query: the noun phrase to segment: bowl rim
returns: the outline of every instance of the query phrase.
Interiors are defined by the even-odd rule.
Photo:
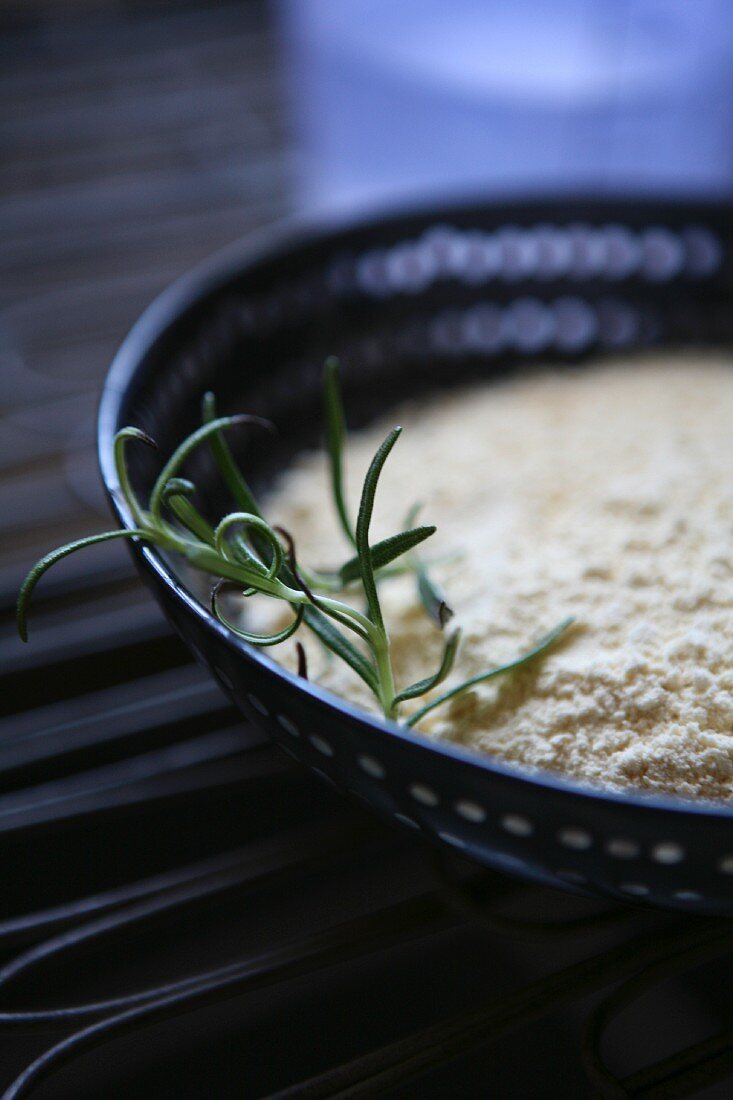
[[[458,217],[462,220],[474,213],[536,210],[548,219],[554,208],[568,212],[575,205],[571,195],[547,200],[535,195],[525,201],[461,201],[438,208],[433,203],[359,211],[355,219],[347,214],[323,216],[292,215],[254,231],[214,252],[175,280],[151,301],[126,335],[113,358],[102,386],[97,415],[97,455],[102,480],[111,508],[122,528],[134,528],[133,518],[122,494],[112,456],[112,441],[119,424],[120,408],[149,353],[173,325],[200,301],[238,276],[305,246],[328,242],[348,231],[368,231],[431,215],[439,223]],[[141,562],[187,608],[204,630],[217,635],[233,652],[334,713],[369,728],[379,739],[386,734],[428,752],[463,763],[499,779],[613,808],[627,806],[650,817],[665,813],[680,818],[692,815],[715,821],[733,820],[733,803],[686,799],[634,790],[607,790],[544,770],[523,771],[520,765],[508,765],[498,759],[414,733],[395,722],[370,714],[315,683],[297,677],[260,649],[250,645],[227,629],[187,588],[158,551],[131,538],[130,546]],[[619,197],[594,201],[579,195],[576,216],[581,217],[589,210],[615,212],[617,218],[629,203],[637,210],[647,208],[663,221],[665,211],[680,210],[700,217],[706,209],[720,209],[715,202],[666,199],[655,203],[645,197]]]

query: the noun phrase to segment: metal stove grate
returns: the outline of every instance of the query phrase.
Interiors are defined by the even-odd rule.
[[[29,561],[57,541],[95,528],[101,503],[92,446],[96,389],[112,350],[143,305],[174,276],[220,245],[284,211],[287,202],[269,9],[259,3],[6,3],[0,16],[3,62],[0,72],[3,309],[0,318],[0,608],[6,629],[0,644],[0,1083],[6,1098],[333,1096],[450,1097],[728,1096],[733,1059],[726,993],[730,924],[596,907],[450,862],[383,828],[329,792],[246,726],[171,634],[131,574],[124,552],[109,546],[68,562],[39,591],[27,650],[12,638],[12,612],[17,583]],[[619,1073],[611,1078],[598,1052],[609,1022],[627,1008],[626,1025],[611,1030],[605,1050]]]

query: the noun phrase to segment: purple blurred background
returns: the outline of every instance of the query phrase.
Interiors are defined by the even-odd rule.
[[[285,79],[293,119],[300,201],[308,207],[325,209],[466,192],[489,195],[522,192],[729,194],[733,181],[733,8],[727,0],[552,0],[452,0],[280,0],[281,31],[286,51]]]

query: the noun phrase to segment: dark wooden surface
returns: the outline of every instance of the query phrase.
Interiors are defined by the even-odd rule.
[[[336,798],[248,729],[168,630],[116,545],[71,559],[43,581],[31,618],[31,644],[23,648],[13,635],[13,606],[18,582],[30,563],[50,546],[108,523],[93,452],[94,414],[100,383],[115,348],[143,307],[172,279],[228,241],[279,217],[290,204],[272,10],[263,4],[17,0],[0,5],[0,932],[0,1088],[71,1035],[68,1062],[21,1094],[52,1098],[262,1096],[290,1088],[288,1095],[427,1097],[573,1098],[595,1094],[580,1065],[584,1025],[600,993],[659,957],[677,974],[699,929],[721,936],[713,954],[726,951],[726,930],[623,910],[610,912],[490,875],[480,876],[471,895],[450,885],[456,871]],[[651,975],[652,992],[610,1036],[609,1052],[627,1095],[728,1097],[727,965],[662,985]],[[670,1063],[670,1051],[691,1045],[691,1054]],[[693,1046],[718,1030],[713,1044]]]
[[[288,206],[276,60],[266,12],[257,4],[175,5],[90,3],[14,5],[0,11],[0,197],[0,513],[3,535],[0,551],[0,597],[4,620],[0,665],[44,659],[57,638],[66,647],[67,608],[36,608],[33,653],[21,654],[7,619],[18,583],[29,561],[60,540],[84,534],[107,522],[93,450],[95,410],[101,381],[116,346],[144,307],[169,282],[222,245],[281,215]],[[128,576],[125,553],[116,548],[69,564],[65,579],[79,578],[80,621],[98,579],[113,618],[152,624],[158,613]]]

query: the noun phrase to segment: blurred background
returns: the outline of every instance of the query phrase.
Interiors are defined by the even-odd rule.
[[[293,213],[347,216],[371,207],[464,195],[613,194],[729,196],[733,187],[733,8],[728,0],[111,0],[0,0],[0,855],[0,958],[32,949],[17,973],[0,969],[1,988],[12,978],[22,1010],[100,999],[207,965],[385,906],[379,918],[392,953],[317,980],[308,971],[300,987],[217,1006],[104,1047],[41,1093],[48,1097],[241,1096],[244,1079],[256,1096],[305,1078],[414,1027],[512,992],[588,947],[578,931],[561,942],[508,943],[456,918],[443,940],[388,907],[407,894],[436,890],[436,876],[418,846],[361,816],[256,738],[174,637],[131,571],[124,548],[110,544],[69,560],[38,589],[28,648],[14,638],[13,612],[18,583],[30,564],[47,549],[109,523],[94,456],[94,416],[102,379],[118,344],[147,303],[175,278],[228,242]],[[526,1014],[525,1029],[391,1094],[403,1098],[454,1095],[481,1096],[487,1079],[501,1098],[586,1097],[576,1002],[553,1016]],[[719,971],[656,993],[612,1044],[611,1055],[644,1061],[669,1051],[662,1029],[681,1042],[704,1036],[725,1015],[710,997],[730,984]],[[57,1038],[89,1021],[82,1011],[46,1031],[19,1030],[8,1014],[0,1027],[0,1088]],[[220,852],[252,836],[269,838],[256,866],[279,866],[276,890],[251,902],[252,876],[221,870]],[[303,839],[316,818],[349,847],[311,869],[315,841]],[[648,918],[625,915],[608,935],[595,931],[594,950],[649,927]],[[552,911],[550,893],[521,889],[530,915]],[[63,954],[76,935],[86,944],[85,967]],[[513,883],[487,874],[483,893],[502,896]],[[60,930],[48,969],[37,975],[47,937]],[[159,898],[153,925],[133,899]],[[297,970],[308,953],[303,946],[286,956]],[[705,1097],[730,1096],[725,1081]],[[89,914],[115,916],[86,925]]]
[[[436,0],[283,0],[278,10],[279,33],[284,44],[284,84],[296,157],[296,201],[321,209],[449,194],[508,195],[556,192],[594,194],[728,194],[733,178],[730,137],[733,107],[733,11],[726,0],[552,0],[454,0],[449,5]]]

